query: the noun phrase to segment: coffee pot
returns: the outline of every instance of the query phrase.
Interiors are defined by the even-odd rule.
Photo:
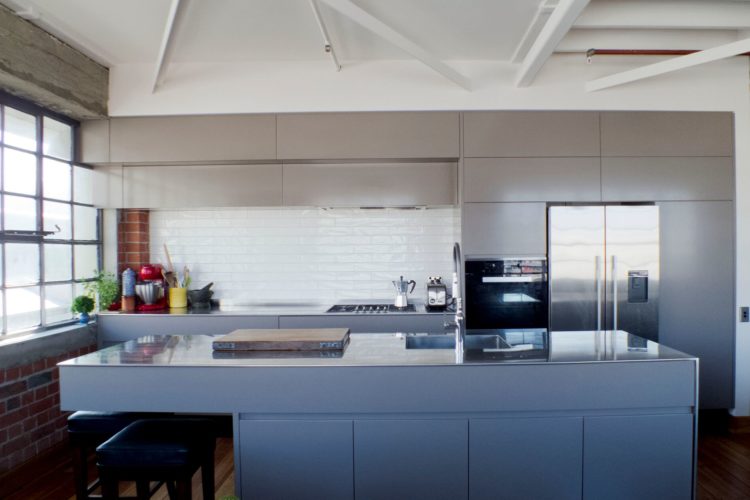
[[[415,280],[405,281],[402,275],[398,281],[392,281],[397,293],[395,299],[394,305],[398,308],[406,308],[408,304],[407,294],[413,292],[416,285]],[[409,285],[411,285],[411,290],[409,290]]]

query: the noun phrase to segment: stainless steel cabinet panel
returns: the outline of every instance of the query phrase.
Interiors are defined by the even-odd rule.
[[[733,200],[733,159],[720,157],[639,157],[637,158],[602,158],[602,197],[604,201],[655,201],[706,200]]]
[[[464,202],[560,201],[601,201],[600,168],[600,158],[469,158],[464,161]]]
[[[210,162],[276,159],[276,132],[275,115],[228,115],[112,118],[110,122],[110,161],[120,163],[191,162]]]
[[[329,500],[344,499],[349,500],[354,498],[353,475],[352,420],[240,420],[240,457],[242,498],[262,499]]]
[[[358,420],[354,422],[354,470],[356,499],[378,499],[391,500],[395,498],[460,500],[468,498],[468,421],[461,419],[439,420]]]
[[[284,164],[283,195],[285,206],[403,206],[426,205],[454,205],[457,199],[457,165],[453,161],[439,163],[360,163],[338,164]]]
[[[443,332],[443,321],[451,317],[438,313],[431,314],[347,315],[288,316],[279,316],[279,328],[349,328],[352,333],[387,333],[410,332],[433,332],[438,333]]]
[[[601,112],[601,156],[732,156],[734,149],[733,113],[723,112],[663,112]]]
[[[347,159],[424,158],[457,158],[459,154],[459,112],[372,112],[368,113],[334,113],[278,114],[278,159]]]
[[[582,495],[583,439],[583,419],[579,417],[560,417],[556,418],[526,418],[470,419],[469,464],[469,495],[472,500],[507,498],[512,499],[580,499]]]
[[[462,235],[464,252],[467,256],[490,255],[532,255],[541,256],[547,254],[546,231],[546,203],[464,203],[462,214]]]
[[[659,316],[660,342],[700,358],[700,405],[701,409],[718,408],[732,408],[734,404],[734,344],[736,316],[734,290],[735,271],[734,232],[734,208],[732,202],[675,202],[659,204],[661,217],[661,298]]]
[[[176,208],[199,207],[264,206],[281,206],[282,196],[282,165],[254,165],[208,165],[162,166],[132,166],[124,168],[125,187],[124,192],[124,203],[126,208]]]
[[[124,195],[123,172],[123,167],[120,165],[102,165],[94,167],[93,174],[93,205],[99,208],[123,208],[124,204],[123,193]]]
[[[76,161],[92,164],[101,164],[110,162],[110,128],[108,118],[101,120],[86,120],[81,122],[79,140],[79,157]]]
[[[585,417],[584,422],[583,499],[664,500],[671,499],[680,500],[692,498],[693,438],[694,416],[689,414],[667,415]]]
[[[597,112],[541,111],[490,111],[486,112],[464,112],[464,157],[512,157],[599,156],[599,117]]]

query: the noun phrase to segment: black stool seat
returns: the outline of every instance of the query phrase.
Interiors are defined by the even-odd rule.
[[[177,481],[177,495],[181,498],[190,498],[190,484],[193,473],[200,467],[202,471],[203,489],[204,498],[213,498],[214,490],[214,453],[216,437],[215,424],[211,419],[173,418],[137,420],[97,447],[97,463],[102,483],[103,498],[117,498],[117,483],[121,480],[136,480],[139,498],[149,498],[148,481],[154,480],[165,481]],[[170,497],[175,493],[170,489]]]

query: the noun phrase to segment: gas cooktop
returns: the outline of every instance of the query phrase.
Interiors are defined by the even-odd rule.
[[[412,312],[416,312],[415,304],[410,304],[403,308],[399,308],[392,304],[337,304],[325,311],[328,313],[343,313],[366,314],[391,313]]]

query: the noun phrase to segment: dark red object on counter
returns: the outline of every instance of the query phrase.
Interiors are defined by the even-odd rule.
[[[139,273],[139,277],[140,281],[163,280],[162,269],[161,265],[157,264],[147,264],[142,266]]]

